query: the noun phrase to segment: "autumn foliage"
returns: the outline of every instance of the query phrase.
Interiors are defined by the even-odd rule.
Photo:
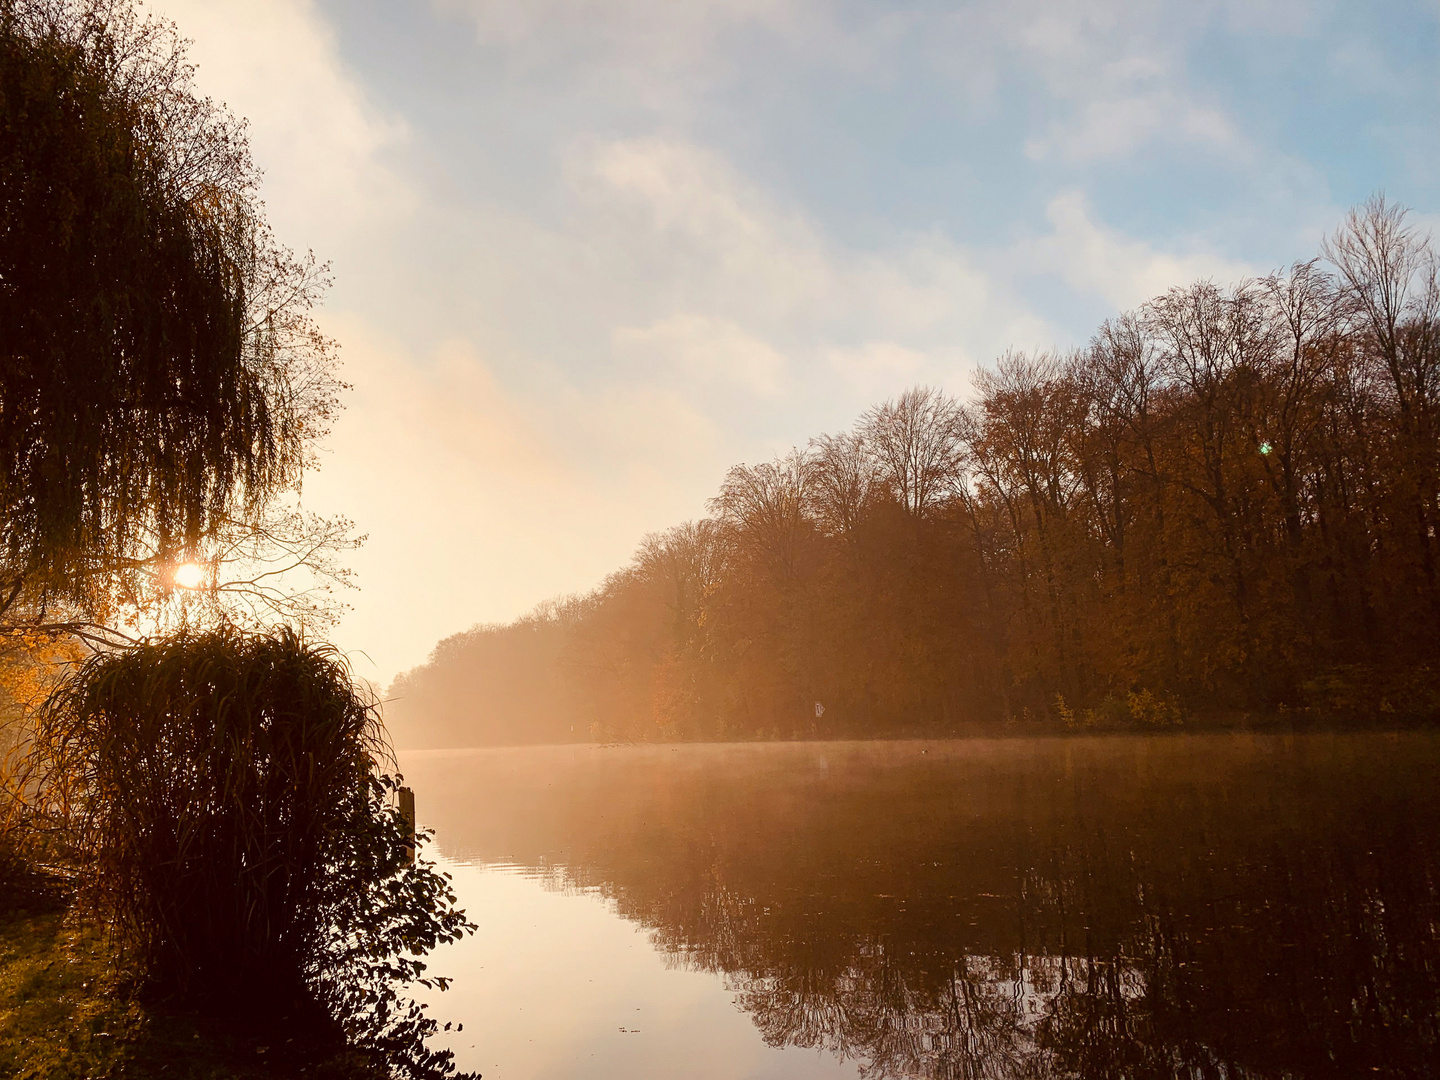
[[[1177,288],[1102,325],[1086,347],[1067,355],[1010,353],[976,375],[970,401],[918,388],[867,412],[851,432],[818,438],[780,460],[731,469],[706,518],[645,539],[633,562],[590,595],[550,605],[509,627],[480,627],[442,643],[429,664],[401,677],[393,689],[403,739],[433,745],[574,738],[703,738],[953,731],[978,722],[1048,720],[1073,726],[1160,726],[1241,715],[1412,721],[1440,715],[1440,613],[1437,421],[1440,417],[1440,289],[1435,251],[1398,208],[1378,198],[1353,213],[1316,259],[1260,280]]]

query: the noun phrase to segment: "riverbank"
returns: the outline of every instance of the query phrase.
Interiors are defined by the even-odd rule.
[[[1163,716],[1145,725],[1107,718],[1090,711],[1077,714],[1070,710],[1067,718],[1049,716],[1003,721],[961,723],[952,725],[918,724],[877,732],[782,732],[779,727],[723,738],[666,739],[616,738],[604,733],[590,738],[544,742],[457,743],[453,745],[398,744],[396,750],[404,755],[442,754],[460,750],[505,749],[550,746],[646,746],[757,745],[776,743],[891,743],[966,740],[999,740],[1214,734],[1380,734],[1440,730],[1440,716],[1399,714],[1394,710],[1363,715],[1323,713],[1314,710],[1220,711]]]
[[[223,1018],[203,1015],[176,1003],[145,1001],[100,927],[78,909],[62,880],[27,875],[0,885],[0,1074],[27,1080],[121,1080],[162,1077],[191,1080],[371,1080],[382,1075],[357,1054],[337,1054],[308,1044],[302,1031],[257,1030]]]

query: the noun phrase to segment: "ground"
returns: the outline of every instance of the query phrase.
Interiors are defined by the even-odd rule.
[[[203,1016],[174,1002],[147,1001],[135,989],[103,931],[72,900],[62,883],[32,877],[19,888],[0,888],[0,1075],[18,1080],[124,1080],[149,1077],[182,1080],[352,1080],[376,1076],[357,1059],[317,1053],[300,1032],[288,1035],[247,1029],[223,1018]]]

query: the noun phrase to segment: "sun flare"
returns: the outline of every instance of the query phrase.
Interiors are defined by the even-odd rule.
[[[197,563],[186,563],[176,569],[174,575],[174,581],[177,586],[188,589],[196,589],[203,583],[205,575],[204,569]]]

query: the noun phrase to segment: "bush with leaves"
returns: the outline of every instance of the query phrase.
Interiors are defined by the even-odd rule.
[[[98,654],[75,671],[41,709],[35,753],[44,759],[47,803],[82,854],[88,897],[151,987],[215,1009],[257,1012],[257,1020],[318,1020],[334,1037],[371,1052],[399,1075],[436,1078],[454,1071],[450,1054],[424,1046],[437,1025],[403,992],[410,982],[444,989],[445,979],[426,978],[421,955],[474,929],[458,907],[448,879],[425,860],[411,860],[409,827],[391,801],[398,785],[374,700],[352,682],[346,661],[331,646],[308,643],[288,628],[266,635],[225,629],[173,636],[124,651]]]
[[[422,858],[408,860],[408,824],[393,801],[401,780],[398,775],[377,773],[369,782],[365,806],[333,836],[321,915],[326,931],[320,948],[307,960],[306,985],[329,1017],[336,1019],[349,1043],[375,1051],[386,1061],[415,1077],[447,1075],[453,1069],[450,1050],[429,1050],[425,1040],[439,1029],[422,1006],[403,993],[405,985],[416,983],[428,989],[446,990],[450,979],[426,974],[427,965],[419,958],[441,944],[456,941],[475,928],[458,908],[449,877]],[[421,831],[415,841],[422,845],[431,834]]]

